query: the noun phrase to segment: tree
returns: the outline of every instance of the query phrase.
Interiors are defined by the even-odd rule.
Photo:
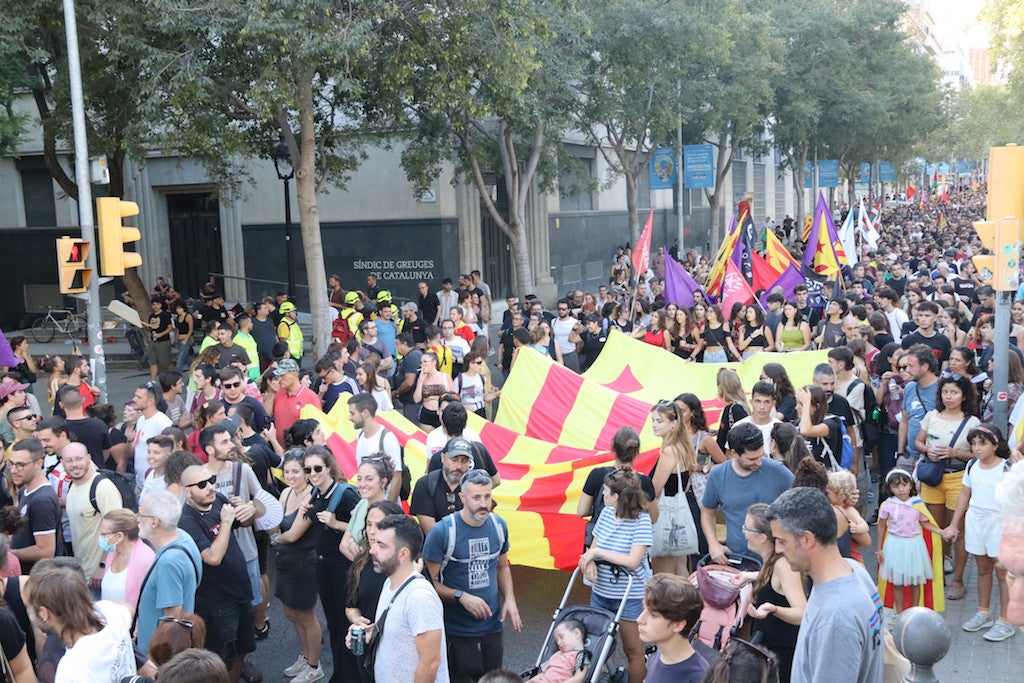
[[[578,49],[572,44],[583,32],[583,19],[574,0],[535,2],[531,0],[466,0],[448,3],[417,3],[405,9],[401,23],[390,30],[375,55],[390,68],[378,72],[366,91],[377,94],[369,104],[376,117],[403,130],[402,166],[418,192],[439,176],[443,162],[454,164],[454,182],[467,181],[475,185],[484,207],[510,243],[518,288],[528,293],[535,284],[529,240],[527,203],[536,192],[555,189],[563,133],[569,128],[577,101],[575,86],[581,72],[577,61]],[[502,216],[491,196],[486,175],[496,171],[508,197],[508,214]]]
[[[588,67],[580,87],[580,104],[575,113],[575,126],[600,152],[607,163],[611,177],[621,176],[625,181],[630,238],[633,243],[639,239],[638,184],[641,174],[648,172],[649,155],[661,144],[675,144],[675,128],[699,113],[704,103],[703,88],[718,62],[728,58],[729,44],[720,12],[728,3],[683,2],[665,3],[658,0],[614,0],[592,4],[589,13],[594,25],[581,46]]]
[[[987,158],[990,147],[1019,142],[1024,136],[1024,123],[1019,116],[1021,102],[1010,86],[981,84],[973,87],[949,93],[944,102],[942,127],[937,128],[922,147],[925,158],[938,159],[981,160]]]
[[[145,70],[149,76],[145,112],[150,119],[164,121],[153,141],[173,152],[202,160],[226,192],[240,192],[247,173],[243,159],[269,157],[280,135],[287,144],[295,180],[313,327],[313,354],[323,354],[330,339],[325,271],[317,196],[329,187],[342,187],[363,156],[360,143],[363,71],[377,64],[371,61],[371,48],[392,4],[380,3],[371,8],[338,0],[211,0],[200,4],[144,1],[153,18],[146,31],[134,37],[146,51]]]
[[[995,57],[999,70],[1007,74],[1009,81],[1018,97],[1024,96],[1024,31],[1024,0],[985,0],[979,17],[988,24],[993,57]]]

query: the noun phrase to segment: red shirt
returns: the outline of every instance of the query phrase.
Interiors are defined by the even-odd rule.
[[[301,410],[304,405],[313,405],[321,409],[321,400],[313,391],[306,387],[300,386],[299,390],[294,394],[289,395],[287,391],[282,389],[275,395],[273,405],[273,414],[278,442],[284,444],[285,432],[299,419]]]
[[[476,335],[471,326],[461,321],[454,329],[454,333],[464,339],[470,346],[476,337]]]
[[[78,389],[83,398],[83,402],[82,406],[83,410],[96,402],[96,398],[93,394],[89,385],[83,381],[78,385]]]

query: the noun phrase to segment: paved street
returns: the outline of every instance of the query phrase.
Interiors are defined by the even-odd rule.
[[[991,683],[1007,683],[1019,681],[1024,670],[1024,635],[1020,634],[1002,643],[990,643],[983,640],[980,633],[966,633],[959,626],[972,616],[976,608],[976,573],[971,562],[965,577],[967,596],[959,602],[947,601],[946,619],[950,625],[953,638],[950,653],[935,668],[941,681],[985,681]],[[514,566],[513,573],[517,596],[524,625],[522,633],[508,632],[505,640],[507,668],[522,671],[533,666],[553,612],[564,590],[569,577],[568,573]],[[279,601],[273,600],[271,609],[272,631],[269,639],[260,642],[254,660],[269,680],[280,680],[280,670],[293,662],[298,650],[298,642],[293,630],[284,618]],[[125,368],[122,362],[108,371],[109,401],[118,405],[129,399],[135,387],[148,379],[148,371],[136,368]],[[47,353],[70,353],[70,346],[56,342],[46,344],[32,343],[31,350],[37,357]],[[589,598],[582,586],[577,585],[573,595],[573,602],[585,602]],[[127,353],[127,345],[122,342],[112,345],[112,353]],[[869,571],[874,572],[874,557],[872,552],[864,552]],[[45,388],[42,380],[36,385],[36,394],[45,403]],[[330,662],[330,653],[325,641],[325,662]],[[998,604],[997,588],[993,595],[993,604]]]

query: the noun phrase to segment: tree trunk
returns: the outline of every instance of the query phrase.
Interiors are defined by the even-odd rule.
[[[330,341],[330,323],[328,319],[329,304],[326,287],[327,279],[321,237],[321,229],[316,190],[316,134],[313,116],[314,104],[311,77],[300,76],[297,81],[300,110],[300,131],[298,155],[292,150],[293,167],[295,171],[297,200],[303,245],[312,323],[312,344],[314,360],[325,352]]]
[[[731,163],[734,157],[735,147],[732,143],[730,133],[726,130],[721,133],[716,144],[717,154],[715,176],[715,184],[712,193],[705,189],[705,194],[711,210],[711,227],[710,238],[713,245],[720,244],[724,239],[723,228],[719,210],[721,202],[720,192],[722,184],[731,167]]]
[[[626,185],[626,191],[630,244],[635,246],[639,240],[640,234],[640,229],[638,212],[637,181],[628,168],[624,174]]]
[[[803,232],[806,210],[804,204],[805,194],[804,185],[806,174],[806,167],[807,155],[806,150],[802,150],[797,153],[794,149],[794,153],[791,157],[792,174],[796,199],[797,222],[796,231],[799,237]]]

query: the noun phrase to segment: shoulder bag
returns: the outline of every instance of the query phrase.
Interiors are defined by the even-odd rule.
[[[915,473],[917,478],[920,483],[935,487],[941,484],[944,472],[945,464],[943,461],[933,461],[926,455],[922,453],[917,463]],[[949,445],[952,447],[957,441],[962,431],[970,418],[970,416],[965,416],[952,438]]]
[[[689,505],[687,494],[690,487],[689,477],[686,485],[673,496],[667,496],[663,488],[658,504],[658,520],[653,525],[653,544],[650,550],[651,557],[687,556],[698,552],[698,539],[695,521]],[[681,470],[677,460],[676,465],[677,481],[681,483]]]

